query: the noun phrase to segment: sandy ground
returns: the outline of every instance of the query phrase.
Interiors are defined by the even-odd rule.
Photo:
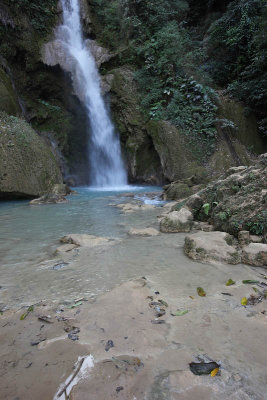
[[[43,303],[36,305],[24,320],[19,320],[25,309],[14,312],[6,312],[1,316],[0,353],[1,365],[0,376],[0,398],[8,400],[47,400],[60,398],[56,395],[72,377],[79,365],[78,358],[92,356],[94,367],[79,373],[68,397],[63,393],[60,399],[69,398],[73,400],[106,400],[110,399],[131,400],[169,400],[226,399],[236,400],[257,399],[266,399],[267,387],[267,354],[266,349],[267,337],[266,300],[254,306],[242,307],[239,300],[253,291],[248,285],[238,284],[231,287],[224,287],[219,281],[209,290],[209,277],[207,277],[207,297],[199,297],[194,286],[184,287],[184,282],[174,290],[160,286],[160,282],[142,278],[124,283],[113,290],[93,300],[85,301],[72,309],[56,305]],[[205,355],[216,361],[221,365],[219,374],[213,378],[209,375],[197,376],[189,370],[189,363],[196,360],[197,355]],[[152,299],[147,296],[152,296],[154,301],[163,300],[169,304],[161,307],[167,311],[159,320],[164,320],[165,324],[154,324],[150,322],[156,319],[154,306],[150,304]],[[73,327],[79,327],[78,340],[74,341],[68,338],[68,331],[73,331]],[[188,313],[182,316],[171,316],[171,311],[188,309]],[[42,315],[51,316],[50,323],[37,319]],[[260,270],[255,270],[253,278],[258,277]],[[220,294],[228,291],[232,296]],[[214,267],[219,273],[222,269]]]

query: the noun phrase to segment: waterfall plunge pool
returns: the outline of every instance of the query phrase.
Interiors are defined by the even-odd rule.
[[[65,268],[61,271],[53,271],[54,276],[51,281],[46,272],[56,263],[54,256],[56,248],[60,246],[59,239],[68,233],[82,233],[120,239],[129,245],[127,233],[131,226],[140,228],[151,226],[158,227],[156,216],[162,212],[159,208],[125,215],[114,205],[133,201],[160,206],[165,203],[160,200],[161,188],[152,186],[124,186],[126,187],[108,190],[85,187],[74,188],[77,193],[68,197],[68,203],[64,204],[30,205],[28,201],[18,201],[0,202],[0,272],[1,276],[0,303],[17,305],[27,301],[35,301],[40,291],[44,296],[48,286],[51,290],[49,298],[56,294],[65,297],[64,291],[71,292],[74,281],[62,282],[60,294],[57,288],[50,287],[55,278],[63,279]],[[103,266],[97,265],[98,262],[103,263],[102,259],[97,262],[97,255],[95,261],[90,260],[94,265],[90,274],[90,278],[93,282],[88,293],[101,292],[107,288],[106,279],[110,272],[104,266],[105,274],[100,272]],[[122,264],[126,261],[128,250],[125,246],[114,245],[111,252],[118,254],[122,251]],[[129,268],[122,273],[128,279],[143,271],[135,271],[127,260]],[[120,275],[122,266],[118,261],[118,271],[114,271],[114,282],[117,278],[116,274]],[[85,293],[78,284],[76,294]],[[102,252],[96,248],[92,253]],[[80,270],[82,282],[83,277]]]

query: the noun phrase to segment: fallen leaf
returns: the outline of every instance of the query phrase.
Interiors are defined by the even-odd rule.
[[[194,299],[194,296],[188,296],[192,299]]]
[[[34,311],[34,306],[32,305],[28,307],[27,311],[23,314],[21,315],[20,320],[25,320],[25,319],[28,315],[29,313]]]
[[[158,300],[158,302],[159,302],[166,307],[168,307],[168,303],[166,301],[162,300]]]
[[[226,281],[226,286],[230,286],[235,284],[236,282],[231,279],[228,279],[227,283]]]
[[[78,307],[83,304],[82,302],[78,302],[76,303],[66,307],[67,309],[71,309],[77,307]]]
[[[252,288],[257,294],[259,291],[256,287],[252,287]]]
[[[202,297],[205,297],[206,295],[206,293],[202,287],[198,287],[197,290],[198,295]]]
[[[242,283],[245,284],[256,284],[261,282],[257,280],[256,280],[243,280]]]
[[[248,301],[246,297],[243,297],[241,300],[241,305],[246,306]]]
[[[174,316],[182,316],[188,313],[190,311],[186,310],[178,310],[174,312],[171,312],[171,315]]]
[[[212,376],[210,377],[215,377],[218,373],[219,372],[219,368],[216,368],[212,370],[210,375]]]

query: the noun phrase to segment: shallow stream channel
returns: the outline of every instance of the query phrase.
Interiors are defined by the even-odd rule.
[[[12,307],[24,303],[34,302],[44,298],[54,300],[62,300],[85,295],[90,296],[101,293],[112,288],[118,284],[141,274],[152,272],[156,267],[154,260],[150,257],[151,250],[149,242],[129,238],[127,232],[132,227],[141,228],[151,226],[158,227],[157,217],[162,211],[165,203],[160,200],[161,187],[144,187],[126,186],[123,190],[111,191],[96,190],[86,187],[75,188],[77,193],[68,197],[68,202],[64,204],[30,205],[28,201],[0,202],[0,274],[1,278],[0,301],[2,306]],[[55,255],[55,251],[60,245],[59,241],[64,235],[76,233],[93,235],[115,239],[118,244],[105,248],[93,248],[85,264],[79,268],[77,261],[79,250],[77,250],[71,262],[65,262]],[[155,205],[152,209],[125,214],[115,205],[130,202],[140,205],[144,204]]]

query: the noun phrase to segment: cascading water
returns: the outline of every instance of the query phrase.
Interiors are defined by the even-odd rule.
[[[70,68],[72,75],[73,84],[75,91],[83,102],[87,111],[91,130],[89,152],[91,185],[101,188],[106,187],[121,187],[127,185],[127,178],[121,155],[120,143],[108,114],[104,101],[101,95],[100,79],[95,61],[85,40],[83,39],[80,16],[80,7],[79,0],[61,0],[63,12],[63,24],[59,26],[56,34],[58,39],[61,43],[64,50],[67,62],[71,64]]]

